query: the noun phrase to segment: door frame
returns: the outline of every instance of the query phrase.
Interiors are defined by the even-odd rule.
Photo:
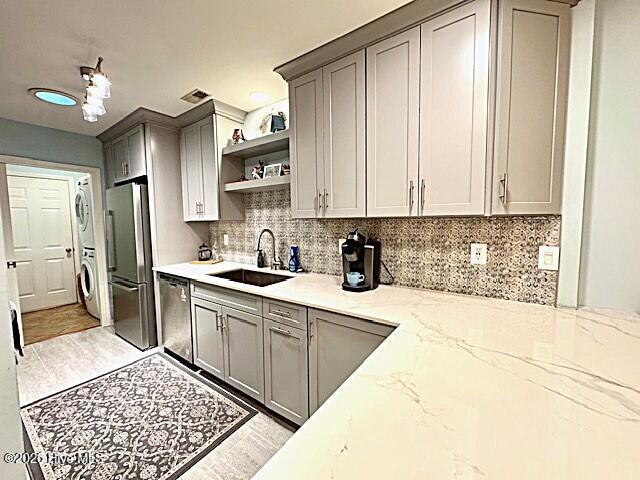
[[[28,166],[90,174],[91,178],[93,212],[92,219],[93,224],[96,256],[97,281],[101,292],[98,306],[101,319],[101,326],[109,326],[113,324],[109,299],[106,252],[106,238],[103,197],[104,193],[102,173],[100,168],[83,165],[38,160],[26,157],[0,155],[0,163],[12,165]],[[75,194],[72,199],[75,201]]]
[[[56,180],[65,181],[67,184],[70,214],[71,219],[72,241],[74,264],[74,277],[75,293],[76,303],[79,299],[77,285],[77,275],[80,271],[81,255],[79,237],[78,239],[77,219],[75,215],[75,180],[70,176],[41,173],[15,172],[6,172],[7,177],[11,176],[27,178],[34,178]],[[14,164],[4,164],[7,165],[16,165]]]

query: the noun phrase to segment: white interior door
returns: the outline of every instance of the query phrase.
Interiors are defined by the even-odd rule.
[[[68,184],[66,180],[7,175],[15,258],[17,265],[17,270],[21,309],[23,313],[77,302],[76,289],[71,212]]]

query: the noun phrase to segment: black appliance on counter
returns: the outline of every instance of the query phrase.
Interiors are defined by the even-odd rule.
[[[371,290],[377,288],[380,281],[381,253],[381,241],[368,238],[357,230],[349,233],[345,241],[341,246],[343,263],[343,279],[342,288],[348,291],[359,292]],[[357,284],[351,283],[347,280],[350,272],[352,277],[357,277],[356,273],[365,276],[358,279]]]

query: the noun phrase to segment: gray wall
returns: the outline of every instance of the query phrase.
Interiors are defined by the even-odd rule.
[[[640,56],[637,49],[640,44],[640,2],[636,0],[598,0],[596,4],[595,36],[589,149],[579,302],[583,305],[634,311],[640,311],[640,256],[638,249],[640,242],[640,134],[638,130],[640,119]]]
[[[24,157],[40,160],[86,166],[103,168],[102,145],[100,141],[94,137],[34,125],[0,118],[0,154]]]

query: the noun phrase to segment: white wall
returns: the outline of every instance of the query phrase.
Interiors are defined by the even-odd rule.
[[[259,137],[271,133],[268,129],[266,133],[259,130],[259,127],[265,115],[272,113],[277,113],[281,111],[285,114],[287,129],[289,125],[289,105],[288,98],[286,98],[273,103],[252,111],[248,112],[245,118],[242,130],[244,135],[247,140]]]
[[[561,237],[561,251],[557,300],[558,306],[576,308],[578,303],[585,187],[588,152],[589,122],[591,94],[595,9],[596,0],[582,0],[579,4],[571,9],[571,22],[572,26],[570,70],[568,95],[567,124],[565,147]]]
[[[640,243],[640,10],[640,0],[597,0],[596,7],[592,96],[582,257],[579,300],[582,305],[620,309],[640,312],[640,257],[638,250]]]

